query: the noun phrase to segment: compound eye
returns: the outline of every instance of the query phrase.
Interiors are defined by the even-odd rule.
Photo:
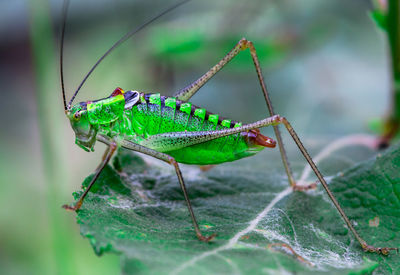
[[[79,120],[81,116],[81,112],[77,111],[74,115],[75,120]]]

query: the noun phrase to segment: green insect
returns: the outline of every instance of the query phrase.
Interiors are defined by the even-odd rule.
[[[382,247],[375,247],[367,244],[356,231],[330,190],[326,182],[289,122],[283,117],[274,113],[267,89],[265,84],[254,44],[243,37],[215,66],[191,84],[175,93],[173,97],[166,97],[156,93],[145,93],[137,91],[125,91],[120,88],[115,89],[109,97],[91,101],[87,101],[72,105],[74,99],[83,84],[94,69],[110,52],[127,39],[153,21],[187,1],[184,1],[168,9],[136,29],[128,33],[118,41],[102,56],[85,77],[68,104],[66,102],[63,81],[63,45],[60,53],[61,81],[65,112],[76,135],[76,144],[87,151],[93,151],[96,141],[100,141],[108,146],[91,182],[74,206],[63,205],[64,208],[75,211],[79,210],[86,196],[104,168],[118,148],[121,147],[148,155],[168,163],[174,167],[192,220],[195,233],[199,240],[208,242],[216,235],[204,236],[201,232],[189,199],[182,174],[178,163],[205,165],[233,161],[254,155],[267,147],[273,148],[277,144],[274,140],[261,134],[259,128],[273,126],[282,159],[288,178],[289,183],[294,190],[303,190],[314,188],[315,184],[307,186],[297,186],[293,177],[282,141],[278,125],[283,124],[291,136],[309,164],[347,225],[365,251],[386,254],[398,248]],[[189,102],[192,96],[212,77],[230,61],[241,52],[249,50],[254,63],[262,91],[271,116],[249,124],[245,124],[221,117],[196,106]],[[61,46],[64,40],[65,22],[68,0],[64,4],[64,17],[61,40]]]

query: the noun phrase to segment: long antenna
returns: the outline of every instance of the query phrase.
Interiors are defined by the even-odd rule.
[[[63,64],[63,54],[65,30],[66,20],[69,2],[69,0],[65,0],[63,5],[62,18],[62,27],[61,36],[60,55],[60,76],[61,84],[63,99],[64,106],[64,110],[67,111],[66,97],[65,92],[64,83]]]
[[[101,62],[104,58],[110,54],[113,50],[132,36],[150,24],[164,15],[184,4],[190,1],[191,0],[184,0],[168,8],[154,17],[138,27],[128,32],[122,37],[110,48],[104,53],[90,70],[86,75],[78,87],[68,104],[69,109],[73,101],[83,85],[94,70]]]

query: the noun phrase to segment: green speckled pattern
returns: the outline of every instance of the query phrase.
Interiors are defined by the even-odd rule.
[[[119,135],[128,140],[140,144],[147,138],[153,135],[172,132],[199,131],[212,131],[234,127],[240,127],[241,123],[225,119],[221,119],[219,115],[207,113],[205,109],[196,107],[189,102],[182,102],[174,98],[161,96],[158,94],[148,94],[140,96],[141,100],[130,109],[124,111],[122,117],[115,121],[110,132],[110,125],[100,125],[100,132],[113,136]],[[219,138],[199,144],[190,146],[177,150],[164,152],[173,157],[180,163],[204,165],[211,164],[216,164],[235,160],[253,155],[265,147],[253,146],[249,145],[244,137],[239,134],[235,134],[230,136]]]
[[[120,115],[124,109],[125,100],[123,95],[117,95],[112,97],[111,97],[87,104],[87,108],[89,120],[91,124],[105,124],[113,122],[120,118]]]

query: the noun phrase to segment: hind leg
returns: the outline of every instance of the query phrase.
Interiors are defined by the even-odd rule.
[[[175,93],[174,96],[180,100],[187,101],[209,80],[230,61],[239,53],[244,50],[249,49],[256,71],[263,94],[268,108],[269,114],[271,117],[275,115],[268,91],[262,73],[256,50],[252,42],[247,40],[246,38],[242,38],[235,46],[232,50],[207,72],[202,76],[191,84]],[[282,161],[288,178],[289,183],[295,191],[303,191],[316,188],[316,182],[305,186],[296,184],[287,156],[278,125],[273,126],[276,137],[278,143]]]

